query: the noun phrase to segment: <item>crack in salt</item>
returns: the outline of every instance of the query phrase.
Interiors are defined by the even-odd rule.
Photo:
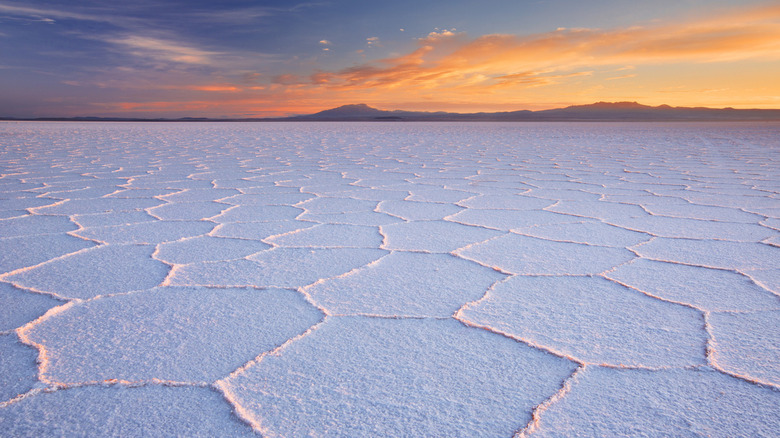
[[[760,379],[730,371],[718,364],[717,359],[717,343],[709,320],[712,312],[704,312],[705,330],[707,334],[706,353],[706,358],[710,366],[715,370],[721,373],[757,386],[762,387],[770,388],[780,392],[780,385],[764,381]]]
[[[532,409],[531,416],[531,420],[524,426],[513,433],[513,438],[527,438],[533,434],[540,426],[540,420],[542,415],[553,405],[564,398],[571,390],[573,385],[576,383],[579,374],[585,371],[587,365],[583,364],[575,369],[573,373],[562,382],[561,386],[557,392]]]

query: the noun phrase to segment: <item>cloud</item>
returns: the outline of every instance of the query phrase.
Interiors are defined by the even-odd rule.
[[[270,19],[268,18],[283,15],[296,14],[307,9],[317,7],[326,6],[328,3],[317,3],[309,2],[307,3],[301,3],[287,7],[261,6],[254,6],[235,8],[226,8],[220,5],[219,8],[210,7],[206,11],[194,9],[188,10],[178,10],[175,14],[185,17],[185,21],[190,22],[200,22],[209,24],[218,23],[237,25],[255,25],[260,21]],[[219,2],[212,2],[215,4]]]
[[[121,37],[108,39],[105,41],[127,49],[130,53],[138,57],[161,61],[171,62],[185,64],[208,65],[213,64],[212,56],[220,54],[217,52],[211,52],[198,49],[178,42],[143,36],[132,35]]]
[[[251,84],[257,82],[262,76],[262,74],[257,72],[243,72],[241,75],[241,81],[245,83]]]
[[[449,29],[437,30],[417,40],[418,47],[406,55],[373,61],[334,72],[328,81],[318,84],[343,89],[406,89],[410,90],[472,88],[476,91],[497,87],[536,87],[560,82],[589,74],[597,66],[613,66],[617,69],[629,70],[641,65],[672,63],[705,63],[751,59],[780,59],[780,6],[767,6],[684,22],[670,24],[609,29],[563,29],[527,36],[496,34],[470,38],[464,33]],[[377,37],[367,39],[369,46],[379,41]]]
[[[139,5],[135,3],[113,3],[109,6],[99,7],[81,7],[91,13],[78,12],[79,5],[77,1],[62,9],[39,7],[33,7],[26,4],[3,2],[0,6],[0,13],[16,17],[32,18],[38,20],[47,18],[64,19],[111,23],[119,27],[135,27],[149,21],[152,17],[146,17],[142,20],[134,17]],[[290,7],[253,6],[236,8],[210,7],[206,10],[200,9],[195,5],[188,8],[177,8],[174,16],[187,23],[206,23],[211,24],[218,23],[239,25],[248,24],[255,24],[260,20],[279,15],[297,13],[303,9],[324,5],[315,3],[303,3]],[[170,18],[173,13],[167,13],[163,12],[161,16]],[[146,6],[142,1],[140,6]]]
[[[188,65],[209,65],[213,63],[213,57],[222,53],[203,50],[186,43],[179,42],[170,30],[162,31],[156,28],[156,24],[148,19],[143,20],[131,14],[127,14],[121,5],[115,7],[86,9],[90,12],[80,11],[76,8],[62,9],[35,7],[10,3],[0,3],[0,14],[7,14],[11,16],[52,24],[59,20],[77,20],[109,24],[113,26],[114,30],[102,35],[89,34],[71,30],[68,35],[107,43],[119,48],[136,57],[156,61],[162,61]],[[242,10],[240,15],[247,17],[256,17],[264,14],[259,8],[251,11]],[[220,11],[213,14],[230,14],[232,11]],[[197,15],[196,11],[185,14]],[[213,21],[219,18],[212,16]]]
[[[241,91],[241,89],[235,86],[229,85],[203,85],[201,86],[189,86],[185,88],[188,89],[197,91],[220,92],[232,92]]]
[[[370,38],[366,38],[366,42],[369,47],[381,47],[381,43],[379,38],[377,37],[368,37]]]
[[[189,21],[196,20],[211,23],[223,23],[236,25],[254,23],[261,19],[273,16],[280,12],[278,9],[260,6],[250,7],[232,9],[210,9],[204,12],[198,11],[180,12],[188,17]]]
[[[531,71],[520,73],[494,77],[490,78],[497,83],[492,87],[501,87],[521,85],[529,87],[549,85],[559,83],[561,80],[575,77],[590,76],[594,73],[591,71],[584,71],[566,74],[548,74],[552,71],[545,71],[537,72]]]
[[[429,33],[426,37],[419,39],[421,40],[434,41],[443,38],[451,37],[456,35],[456,29],[454,28],[450,30],[446,29],[440,30],[438,28],[433,31]]]
[[[0,3],[0,13],[4,13],[12,16],[33,18],[37,21],[54,21],[53,18],[60,19],[74,19],[86,21],[103,21],[108,22],[113,21],[110,17],[106,17],[98,15],[78,13],[72,11],[32,7],[6,3]]]
[[[281,74],[273,77],[272,80],[272,84],[277,84],[289,86],[305,84],[308,82],[306,79],[294,74]]]
[[[611,77],[605,79],[607,80],[616,80],[632,78],[638,76],[635,74],[629,74],[620,76],[615,77]]]
[[[332,79],[333,78],[333,74],[325,72],[316,72],[310,76],[310,79],[313,84],[325,84],[329,83]]]

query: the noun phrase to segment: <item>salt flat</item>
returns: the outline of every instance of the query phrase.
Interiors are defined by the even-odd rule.
[[[3,436],[516,436],[656,436],[773,437],[780,423],[780,123],[548,123],[75,123],[3,122],[0,126],[0,424]]]

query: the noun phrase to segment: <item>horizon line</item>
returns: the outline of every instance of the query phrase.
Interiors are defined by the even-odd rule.
[[[307,117],[313,117],[326,112],[349,108],[358,108],[368,111],[391,113],[419,114],[421,116],[439,117],[495,116],[514,114],[534,114],[568,110],[578,108],[594,110],[598,106],[605,106],[614,111],[623,111],[627,114],[636,113],[637,110],[656,110],[725,111],[743,113],[749,112],[770,113],[780,110],[780,108],[749,108],[690,106],[673,106],[666,104],[654,106],[642,104],[636,101],[600,101],[589,104],[573,104],[568,106],[536,110],[521,109],[496,111],[462,112],[427,110],[384,109],[368,105],[364,103],[346,104],[328,108],[312,113],[275,117],[240,117],[230,116],[208,117],[199,117],[185,116],[173,118],[163,117],[132,117],[87,115],[83,116],[38,116],[32,117],[0,116],[0,121],[151,121],[312,121]],[[334,119],[348,119],[364,118],[372,121],[371,115],[353,115],[351,116],[334,116]],[[628,121],[637,121],[636,117]],[[723,120],[721,117],[715,120]]]

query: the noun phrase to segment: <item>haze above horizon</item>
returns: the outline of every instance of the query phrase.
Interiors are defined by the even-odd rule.
[[[459,112],[537,110],[604,101],[637,101],[650,105],[780,109],[780,4],[759,0],[662,0],[645,4],[615,0],[580,2],[568,0],[536,1],[429,1],[294,3],[283,1],[140,1],[124,4],[108,4],[94,0],[74,2],[33,0],[16,2],[0,2],[0,117],[204,117],[215,118],[277,117],[311,113],[359,101],[380,109]]]

